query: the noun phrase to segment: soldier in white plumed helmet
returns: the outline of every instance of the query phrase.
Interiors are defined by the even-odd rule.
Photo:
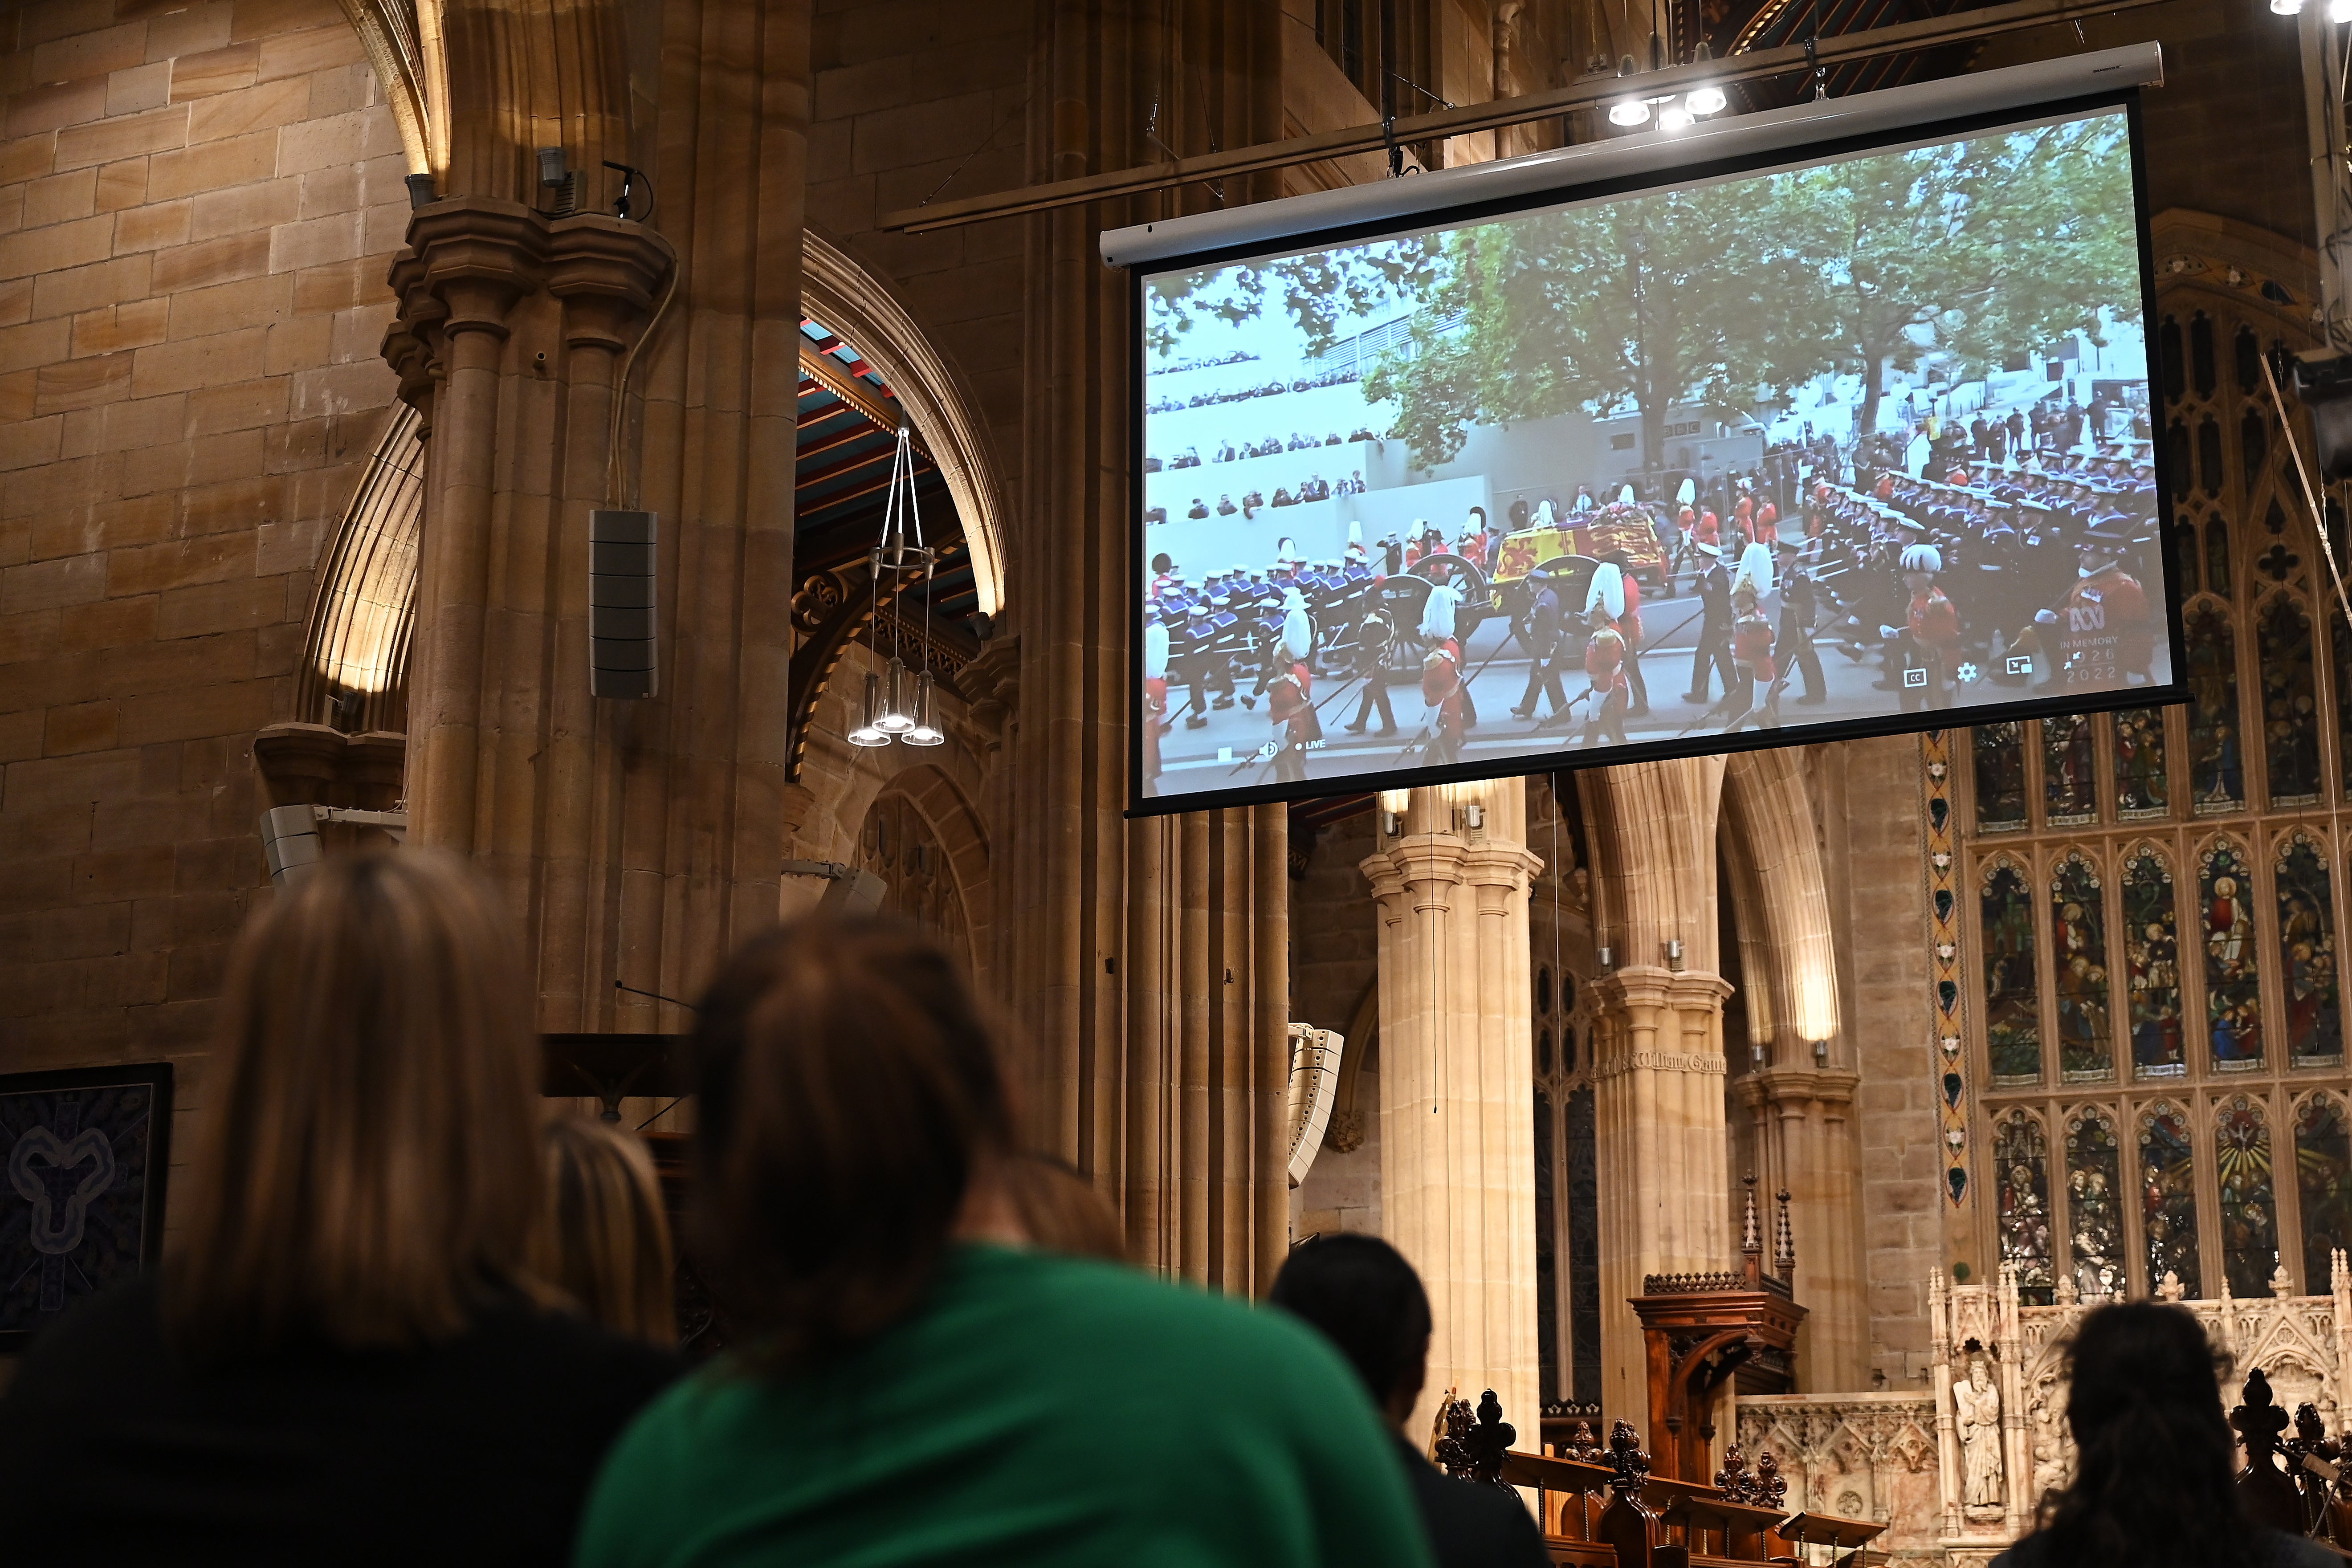
[[[1744,558],[1733,591],[1734,623],[1731,641],[1737,689],[1726,700],[1733,715],[1725,731],[1729,734],[1750,723],[1760,729],[1780,728],[1779,704],[1780,688],[1773,626],[1761,609],[1761,600],[1771,589],[1769,562],[1761,574],[1751,569],[1750,559],[1758,552],[1769,552],[1761,542],[1749,546],[1748,558]]]
[[[1454,611],[1459,591],[1449,584],[1436,584],[1430,590],[1418,632],[1429,649],[1423,659],[1423,684],[1424,702],[1432,711],[1426,726],[1431,736],[1429,753],[1433,761],[1448,763],[1460,760],[1462,745],[1475,717],[1464,675],[1462,650],[1455,636]]]
[[[1167,625],[1155,618],[1146,625],[1143,634],[1145,675],[1144,689],[1144,722],[1141,739],[1143,791],[1156,794],[1156,782],[1161,772],[1160,741],[1168,727],[1168,669],[1171,640]]]
[[[1310,744],[1322,739],[1319,722],[1312,704],[1310,659],[1314,650],[1314,630],[1303,595],[1295,587],[1286,592],[1283,626],[1276,652],[1283,667],[1269,683],[1269,716],[1273,725],[1276,752],[1276,777],[1286,782],[1303,782],[1306,777],[1306,756]]]
[[[1897,562],[1910,598],[1906,626],[1882,625],[1879,629],[1886,647],[1888,672],[1895,683],[1902,711],[1950,706],[1951,682],[1962,636],[1957,610],[1936,582],[1944,566],[1940,551],[1933,544],[1915,543],[1904,547]]]
[[[1618,744],[1625,743],[1624,720],[1630,700],[1630,686],[1625,671],[1627,647],[1621,622],[1625,613],[1624,579],[1619,565],[1605,562],[1596,568],[1587,596],[1584,617],[1588,631],[1583,660],[1591,688],[1585,696],[1586,722],[1581,743],[1589,748],[1603,740]]]

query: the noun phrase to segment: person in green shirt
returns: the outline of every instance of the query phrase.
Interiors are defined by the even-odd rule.
[[[946,953],[909,930],[882,921],[799,922],[751,942],[710,987],[698,1016],[698,1233],[742,1346],[647,1406],[607,1456],[577,1536],[576,1568],[890,1568],[920,1564],[1430,1568],[1429,1549],[1396,1447],[1354,1373],[1316,1332],[1286,1318],[1111,1264],[1032,1250],[999,1172],[1017,1146],[995,1041]]]

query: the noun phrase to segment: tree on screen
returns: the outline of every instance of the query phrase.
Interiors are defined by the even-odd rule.
[[[1858,159],[1779,177],[1782,222],[1815,237],[1824,307],[1833,324],[1839,368],[1862,374],[1864,398],[1859,429],[1874,430],[1887,369],[1915,367],[1929,345],[1958,353],[1969,377],[2074,329],[2098,334],[2103,306],[2123,320],[2137,317],[2138,272],[2132,188],[2120,118],[2111,116],[2000,136]]]

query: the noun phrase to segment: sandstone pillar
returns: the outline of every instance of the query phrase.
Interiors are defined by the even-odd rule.
[[[466,853],[495,879],[523,920],[536,960],[542,1027],[682,1029],[691,1015],[614,986],[688,997],[737,940],[776,915],[780,868],[798,352],[798,287],[808,84],[808,7],[711,0],[662,8],[663,47],[644,56],[634,153],[620,11],[593,1],[559,8],[457,7],[450,25],[468,40],[447,82],[442,198],[417,210],[392,275],[400,307],[384,351],[430,425],[407,763],[414,840]],[[660,695],[644,701],[597,700],[587,694],[588,511],[635,503],[658,513]],[[656,227],[588,209],[564,216],[535,180],[532,149],[559,143],[585,179],[583,209],[611,197],[604,156],[647,164],[662,195]]]
[[[1724,763],[1717,757],[1588,770],[1578,777],[1591,833],[1598,890],[1596,947],[1608,949],[1609,964],[1592,986],[1599,1010],[1592,1037],[1597,1157],[1601,1174],[1599,1214],[1603,1409],[1644,1429],[1649,1419],[1645,1353],[1638,1321],[1628,1301],[1650,1273],[1712,1273],[1734,1267],[1721,1006],[1729,988],[1718,974],[1716,835]]]
[[[1278,805],[1128,822],[1129,618],[1142,579],[1129,551],[1129,371],[1134,336],[1129,280],[1101,263],[1096,241],[1102,227],[1279,194],[1270,174],[1162,195],[1061,209],[1026,218],[1025,428],[1003,637],[1017,646],[1018,670],[998,682],[1008,713],[1000,773],[1004,864],[999,972],[1029,1053],[1021,1072],[1032,1139],[1075,1162],[1121,1210],[1139,1259],[1228,1291],[1263,1293],[1286,1248],[1286,1168],[1280,1133],[1288,1068],[1286,815]],[[1159,11],[1093,0],[1059,0],[1039,8],[1028,122],[1029,175],[1041,183],[1164,157],[1150,136],[1190,152],[1276,139],[1281,132],[1282,12],[1244,0],[1192,0]]]
[[[1540,1408],[1535,1234],[1531,1002],[1528,916],[1528,884],[1541,861],[1525,847],[1525,784],[1522,780],[1412,791],[1402,836],[1383,837],[1381,848],[1362,862],[1379,917],[1382,1230],[1422,1274],[1434,1314],[1427,1386],[1407,1430],[1418,1439],[1449,1386],[1473,1400],[1491,1387],[1528,1446],[1535,1444]]]

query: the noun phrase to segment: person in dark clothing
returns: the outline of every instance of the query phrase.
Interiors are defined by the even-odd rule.
[[[1528,681],[1521,701],[1511,710],[1514,716],[1523,720],[1533,718],[1539,693],[1549,698],[1550,714],[1557,716],[1568,706],[1557,664],[1561,645],[1562,607],[1549,572],[1539,567],[1528,574],[1535,591],[1528,608],[1524,639],[1530,655]]]
[[[2222,1416],[2218,1371],[2226,1361],[2189,1310],[2176,1305],[2145,1301],[2099,1306],[2084,1316],[2065,1350],[2069,1388],[2066,1417],[2078,1450],[2074,1483],[2043,1503],[2038,1528],[1992,1561],[1992,1568],[2314,1568],[2343,1561],[2336,1553],[2302,1538],[2261,1527],[2246,1516],[2233,1475],[2233,1440]]]
[[[588,1486],[619,1429],[683,1368],[670,1352],[594,1327],[526,1268],[542,1208],[538,1055],[528,971],[497,897],[457,860],[425,849],[331,858],[265,905],[236,944],[224,990],[197,1153],[173,1199],[178,1226],[159,1276],[109,1288],[41,1332],[0,1402],[0,1473],[8,1477],[10,1561],[143,1564],[566,1564]]]
[[[1781,615],[1777,647],[1780,655],[1780,685],[1785,686],[1792,674],[1801,673],[1804,691],[1796,700],[1804,705],[1821,705],[1825,700],[1824,678],[1814,639],[1818,611],[1818,589],[1801,546],[1794,541],[1783,540],[1780,591]]]
[[[1706,562],[1695,585],[1702,601],[1702,622],[1694,655],[1690,685],[1684,700],[1704,704],[1709,700],[1712,679],[1718,674],[1727,696],[1736,679],[1731,665],[1730,637],[1733,623],[1729,574],[1722,564],[1719,549],[1703,543],[1697,546]]]
[[[1362,733],[1376,705],[1381,719],[1381,735],[1393,734],[1396,725],[1387,688],[1386,661],[1394,638],[1394,627],[1387,612],[1375,605],[1360,625],[1353,656],[1356,674],[1366,683],[1356,718],[1344,727],[1349,733]]]
[[[1423,1391],[1433,1321],[1427,1296],[1413,1269],[1389,1243],[1369,1235],[1345,1233],[1312,1237],[1293,1247],[1271,1287],[1270,1304],[1297,1316],[1329,1339],[1355,1368],[1385,1414],[1402,1427]],[[1398,1439],[1439,1568],[1538,1568],[1549,1561],[1537,1523],[1514,1492],[1453,1479],[1440,1472],[1400,1434]]]

